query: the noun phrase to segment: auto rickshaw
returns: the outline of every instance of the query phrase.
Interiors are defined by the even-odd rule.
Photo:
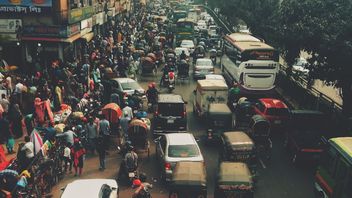
[[[255,175],[256,171],[256,154],[255,145],[252,139],[243,131],[230,131],[228,132],[224,132],[221,137],[222,147],[222,151],[220,156],[222,161],[241,162],[247,163],[250,168],[252,173]]]
[[[194,54],[193,57],[194,55],[193,59],[193,63],[195,64],[197,59],[200,58],[204,58],[205,56],[205,48],[203,46],[199,45],[195,48],[195,49],[193,53]]]
[[[128,128],[128,138],[131,142],[135,149],[138,151],[143,150],[141,151],[147,152],[148,157],[149,159],[150,153],[150,143],[148,139],[148,127],[146,123],[141,120],[137,119],[135,119],[131,121]]]
[[[254,141],[257,152],[257,153],[260,157],[264,157],[268,160],[271,156],[272,142],[270,138],[270,122],[260,115],[253,115],[249,123],[249,128],[248,133],[249,135],[252,139]]]
[[[244,128],[248,127],[250,121],[252,117],[255,113],[253,108],[253,104],[249,101],[247,100],[243,101],[239,100],[235,106],[234,104],[235,122],[235,127],[238,128]]]
[[[182,80],[189,79],[189,65],[187,61],[185,60],[181,60],[178,65],[178,69],[177,67],[178,72],[178,76],[177,76],[179,80]]]
[[[218,103],[211,103],[210,105],[209,103],[209,108],[207,118],[207,122],[208,126],[207,131],[207,142],[211,143],[219,140],[221,133],[232,128],[233,128],[233,116],[231,111],[227,105],[228,104]]]
[[[157,68],[155,62],[152,57],[148,56],[143,58],[142,59],[140,65],[141,63],[141,73],[144,74],[148,73],[152,73],[156,74],[157,70]],[[156,60],[156,57],[155,58]]]
[[[235,197],[244,198],[253,198],[253,193],[254,183],[252,179],[252,176],[248,167],[245,163],[239,162],[221,162],[219,169],[218,177],[215,184],[214,198],[231,198]]]
[[[207,196],[206,174],[205,167],[203,162],[182,161],[177,163],[175,168],[173,172],[173,176],[170,185],[169,198],[206,198]]]

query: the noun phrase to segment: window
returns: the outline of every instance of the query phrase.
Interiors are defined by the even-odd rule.
[[[267,111],[267,115],[278,116],[289,116],[289,112],[288,109],[284,108],[268,108]]]
[[[198,150],[197,145],[170,145],[168,149],[169,158],[170,157],[195,157],[199,155],[199,151]]]
[[[158,110],[160,115],[163,116],[183,116],[184,112],[184,104],[182,103],[160,103],[158,106]]]
[[[240,60],[238,54],[237,50],[236,49],[232,44],[225,40],[224,43],[224,51],[225,53],[233,63],[235,63],[236,66],[238,66],[240,65],[235,62]]]
[[[258,101],[255,105],[257,109],[261,112],[264,112],[265,111],[265,107],[262,103]]]

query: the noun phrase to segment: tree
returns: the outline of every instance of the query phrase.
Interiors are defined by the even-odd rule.
[[[314,79],[319,79],[323,81],[328,85],[333,85],[342,89],[343,109],[344,115],[348,117],[352,116],[352,49],[352,2],[341,0],[284,0],[281,5],[280,14],[281,27],[280,32],[281,36],[280,40],[283,48],[285,57],[288,63],[292,63],[295,57],[298,57],[301,50],[308,52],[312,57],[308,59],[309,63],[310,77]]]

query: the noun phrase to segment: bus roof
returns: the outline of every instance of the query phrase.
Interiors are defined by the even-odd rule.
[[[261,49],[268,49],[273,50],[275,49],[271,46],[263,42],[259,39],[249,34],[241,33],[232,33],[232,34],[225,36],[225,39],[230,42],[242,51],[248,50]]]
[[[177,23],[189,22],[190,23],[194,24],[194,23],[191,19],[187,18],[182,18],[178,20]]]
[[[234,42],[253,41],[256,42],[261,42],[261,40],[249,34],[243,33],[233,33],[228,35],[227,35],[229,39],[230,39]]]
[[[352,164],[352,137],[338,137],[336,138],[332,138],[328,141],[346,158],[346,160],[350,163]]]

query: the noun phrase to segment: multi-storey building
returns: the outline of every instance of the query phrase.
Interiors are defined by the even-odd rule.
[[[0,60],[2,58],[11,65],[16,65],[24,67],[39,60],[43,64],[47,65],[54,59],[68,60],[81,57],[84,52],[85,42],[89,41],[97,34],[101,33],[109,21],[116,20],[123,13],[127,13],[131,7],[129,0],[0,0]]]

